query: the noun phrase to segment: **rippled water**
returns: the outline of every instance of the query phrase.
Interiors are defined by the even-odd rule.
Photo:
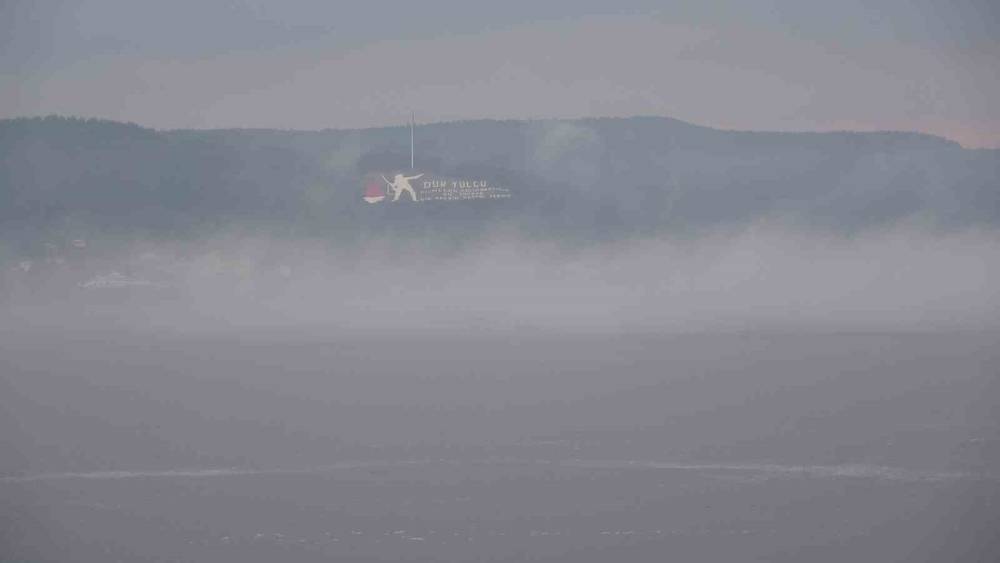
[[[0,543],[4,561],[477,561],[846,561],[992,561],[999,548],[989,529],[1000,528],[1000,338],[992,334],[918,335],[739,335],[539,339],[454,337],[395,342],[327,338],[255,337],[254,341],[133,335],[102,338],[23,334],[0,340],[0,430],[5,455],[0,456]]]

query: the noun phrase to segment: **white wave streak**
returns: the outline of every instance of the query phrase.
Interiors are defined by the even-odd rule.
[[[915,482],[951,481],[964,479],[985,480],[1000,480],[1000,475],[985,473],[927,471],[885,466],[858,464],[834,465],[789,465],[758,463],[684,463],[625,460],[584,460],[574,459],[554,463],[560,466],[590,469],[654,469],[705,472],[727,472],[750,473],[766,476],[791,476],[825,478],[860,478]],[[114,470],[87,472],[44,473],[16,476],[0,476],[0,483],[21,483],[37,481],[70,480],[76,479],[99,480],[146,478],[204,478],[255,475],[299,475],[320,474],[338,470],[381,467],[396,467],[435,463],[486,465],[500,466],[510,464],[543,464],[550,467],[554,462],[543,460],[493,460],[474,461],[445,460],[365,461],[347,461],[334,464],[307,468],[274,468],[270,469],[232,468],[181,469],[136,471]]]
[[[159,470],[113,470],[86,472],[41,473],[37,474],[16,476],[0,476],[0,483],[19,483],[37,481],[66,480],[78,479],[103,480],[142,478],[202,478],[250,475],[274,475],[317,474],[342,469],[352,469],[368,467],[410,465],[418,462],[409,461],[403,462],[345,462],[317,467],[305,468],[279,468],[273,469],[227,468],[183,469]]]
[[[998,479],[997,475],[952,471],[926,471],[886,466],[859,464],[831,465],[791,465],[756,463],[683,463],[644,461],[621,461],[617,460],[601,461],[575,460],[569,464],[579,467],[619,469],[624,468],[637,468],[698,471],[740,472],[776,476],[795,476],[829,478],[863,478],[902,481],[946,481],[964,479]]]

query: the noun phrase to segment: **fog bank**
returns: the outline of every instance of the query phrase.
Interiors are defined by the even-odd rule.
[[[747,330],[751,329],[892,330],[944,330],[1000,327],[1000,235],[990,229],[943,233],[902,227],[850,237],[806,233],[762,225],[736,233],[720,233],[691,239],[657,238],[572,248],[558,244],[505,236],[448,253],[417,242],[377,240],[349,250],[317,240],[228,237],[192,242],[134,243],[71,266],[47,267],[42,263],[5,266],[5,324],[9,327],[100,325],[173,330],[234,330],[275,327],[319,328],[348,331],[493,330],[548,330],[578,332]]]

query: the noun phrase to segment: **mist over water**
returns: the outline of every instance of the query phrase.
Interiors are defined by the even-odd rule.
[[[951,524],[956,512],[977,523],[997,522],[1000,487],[1000,326],[1000,234],[988,228],[942,229],[902,223],[850,235],[771,222],[748,227],[580,244],[504,232],[448,246],[433,238],[376,237],[351,246],[319,238],[234,234],[183,240],[150,239],[87,241],[87,252],[6,265],[0,331],[0,422],[6,453],[0,460],[0,512],[10,523],[0,542],[17,556],[100,562],[108,555],[234,561],[392,560],[465,561],[486,554],[498,560],[651,560],[678,550],[696,560],[781,560],[817,544],[831,546],[814,560],[835,561],[846,555],[910,561],[913,534],[933,539],[939,552],[977,562],[997,548],[993,541]],[[90,539],[85,544],[52,529],[76,529]]]
[[[0,562],[416,563],[855,562],[1000,562],[1000,309],[1000,11],[995,0],[783,1],[613,2],[348,2],[0,0]]]
[[[922,331],[997,328],[1000,313],[1000,236],[993,230],[933,231],[904,226],[849,236],[765,226],[688,238],[640,239],[580,247],[503,236],[445,251],[416,240],[377,239],[354,248],[338,248],[318,240],[219,237],[200,241],[135,243],[72,267],[52,268],[41,274],[25,272],[10,264],[5,272],[7,293],[3,302],[7,328],[109,321],[134,329],[227,330],[268,327],[398,331],[487,329],[585,332],[789,329]],[[105,281],[114,272],[126,276],[120,286]]]
[[[18,158],[7,158],[11,206],[0,215],[0,389],[0,522],[0,546],[18,560],[393,561],[661,561],[666,553],[695,561],[991,560],[997,541],[976,531],[1000,519],[1000,234],[990,176],[996,155],[964,150],[938,138],[902,134],[802,136],[802,147],[782,135],[725,133],[662,120],[435,125],[437,166],[459,175],[473,151],[456,138],[487,130],[499,140],[468,174],[494,173],[516,188],[511,200],[370,205],[360,201],[359,173],[398,162],[398,148],[387,132],[156,132],[133,126],[54,119],[4,124]],[[112,154],[114,174],[90,164]],[[917,558],[915,538],[935,549]]]

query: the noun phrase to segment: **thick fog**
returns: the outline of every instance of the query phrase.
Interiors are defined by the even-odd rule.
[[[851,237],[762,225],[737,232],[574,245],[497,234],[490,242],[445,249],[422,240],[377,239],[354,249],[320,240],[238,235],[180,242],[86,241],[87,253],[5,264],[0,353],[0,551],[24,560],[103,562],[108,560],[295,561],[659,561],[667,553],[693,561],[843,561],[990,561],[999,549],[994,534],[1000,488],[998,235],[990,230],[937,231],[904,225]]]
[[[1000,343],[1000,200],[995,189],[1000,152],[967,150],[945,139],[906,133],[785,134],[719,131],[662,118],[443,123],[418,127],[417,175],[488,182],[510,198],[445,201],[368,196],[369,180],[410,166],[405,128],[353,131],[155,131],[126,123],[55,118],[0,121],[0,373],[0,559],[100,562],[111,560],[270,561],[661,561],[667,553],[692,561],[909,561],[928,544],[927,560],[992,561],[1000,546],[975,531],[997,521],[1000,495]]]
[[[664,237],[575,246],[503,234],[447,251],[427,241],[381,238],[350,248],[315,239],[295,239],[248,235],[219,236],[197,241],[109,243],[65,251],[70,256],[6,263],[4,311],[8,328],[102,323],[134,328],[218,331],[268,327],[318,328],[350,331],[551,330],[574,332],[659,331],[671,332],[756,329],[887,330],[925,331],[998,327],[1000,312],[1000,234],[990,229],[935,231],[907,224],[848,236],[762,224],[737,231],[714,232],[695,237]]]
[[[130,1],[39,2],[0,0],[0,518],[0,561],[292,563],[349,562],[919,562],[1000,561],[1000,176],[997,9],[984,0],[867,2],[774,1],[763,10],[732,0],[685,2],[456,2],[174,2],[161,8]]]

